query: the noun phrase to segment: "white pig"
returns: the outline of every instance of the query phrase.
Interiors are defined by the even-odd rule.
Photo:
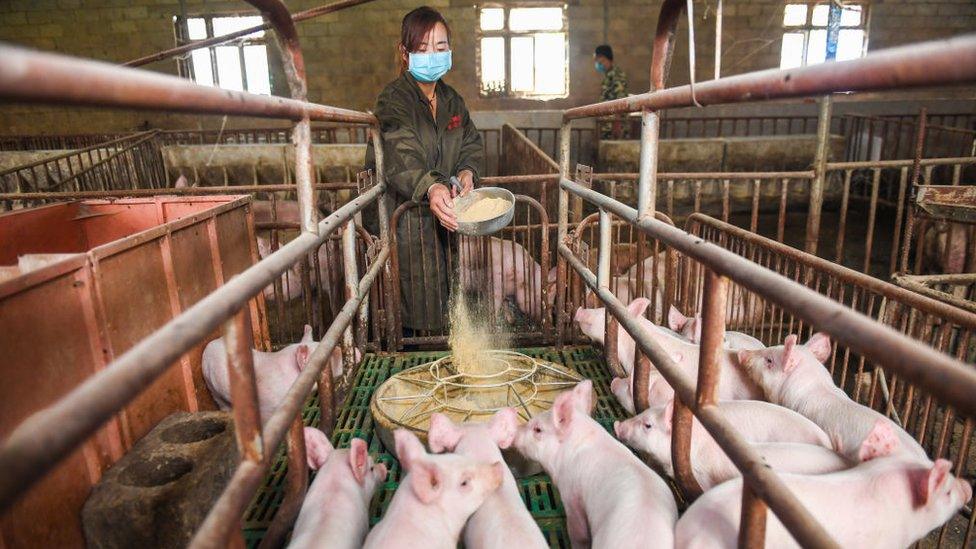
[[[782,474],[778,476],[790,491],[841,547],[884,549],[900,549],[911,545],[931,530],[945,522],[972,497],[972,488],[968,483],[951,475],[951,463],[942,459],[927,464],[895,457],[884,457],[859,464],[852,469],[821,475]],[[675,539],[677,548],[736,548],[740,518],[742,479],[735,479],[708,491],[687,510],[677,525]],[[800,547],[773,513],[767,513],[765,547],[778,549]]]
[[[309,279],[313,289],[317,286],[322,289],[333,286],[330,269],[332,264],[327,253],[328,248],[331,244],[327,241],[317,249],[316,255],[318,266],[317,270],[314,262],[309,261]],[[287,302],[302,296],[301,261],[291,266],[286,272],[281,275],[282,292],[284,301]],[[262,260],[272,253],[271,241],[265,237],[258,235],[256,239],[259,256]],[[275,301],[274,282],[262,290],[266,300]],[[316,273],[318,273],[318,279],[316,282]]]
[[[557,396],[550,410],[537,415],[520,428],[513,444],[526,457],[540,463],[558,487],[566,512],[568,531],[573,547],[618,548],[656,546],[671,547],[677,511],[673,496],[664,481],[648,468],[629,450],[589,416],[592,400],[592,381],[584,380],[574,388]]]
[[[502,462],[486,462],[455,454],[429,455],[416,437],[409,430],[397,429],[394,433],[396,452],[401,465],[407,474],[401,482],[383,518],[370,532],[363,547],[380,549],[395,548],[455,549],[465,522],[502,483],[504,466]]]
[[[745,372],[759,384],[769,401],[801,413],[825,430],[834,442],[834,448],[850,460],[863,461],[871,458],[870,448],[861,446],[879,420],[890,424],[900,443],[898,452],[926,462],[930,462],[921,446],[907,433],[883,415],[850,399],[845,392],[835,385],[829,372],[823,365],[831,356],[831,342],[825,334],[816,333],[804,345],[799,345],[795,334],[787,337],[783,345],[755,351],[739,351],[739,359]]]
[[[668,315],[668,323],[670,329],[681,334],[684,338],[693,343],[700,344],[702,328],[702,316],[687,317],[672,305]],[[762,349],[766,346],[757,339],[745,333],[730,331],[725,331],[723,339],[723,347],[732,350],[747,350]]]
[[[835,471],[847,468],[853,465],[830,449],[827,435],[809,420],[787,409],[761,401],[728,401],[717,404],[724,416],[747,442],[756,443],[754,447],[774,469],[800,473],[819,473]],[[669,475],[674,477],[671,448],[673,404],[673,399],[667,405],[648,409],[632,418],[614,423],[614,431],[619,439],[634,448],[644,451]],[[700,486],[705,490],[741,474],[697,419],[693,419],[690,454],[693,473]],[[894,434],[884,426],[877,428],[893,440]]]
[[[298,343],[289,345],[276,352],[264,352],[252,350],[252,355],[262,424],[267,422],[307,363],[309,357],[318,345],[313,339],[311,326],[305,325],[303,339]],[[215,401],[221,409],[230,409],[231,405],[230,383],[225,343],[222,337],[213,340],[205,347],[202,357],[202,368],[205,381]],[[342,375],[342,356],[340,347],[336,345],[329,359],[329,364],[334,376]],[[357,361],[360,352],[356,349]]]
[[[670,386],[660,373],[656,371],[652,371],[649,376],[648,397],[648,402],[650,407],[655,407],[673,398],[674,393]],[[622,407],[630,414],[635,414],[635,405],[633,399],[633,375],[626,378],[616,378],[611,381],[610,388],[612,393],[616,398]]]
[[[484,549],[544,548],[548,546],[539,528],[525,506],[511,471],[504,467],[501,487],[487,499],[468,521],[463,534],[465,548]],[[510,447],[519,427],[518,415],[513,408],[505,408],[496,412],[489,423],[470,423],[455,425],[448,417],[438,413],[432,414],[428,434],[428,444],[433,453],[448,451],[484,462],[500,462],[504,460],[498,447]]]
[[[555,267],[548,273],[543,273],[542,268],[525,248],[517,242],[488,237],[491,279],[487,278],[488,261],[478,262],[482,251],[481,242],[473,239],[464,239],[460,245],[459,257],[460,269],[460,282],[462,287],[472,290],[484,290],[483,285],[490,283],[495,312],[499,312],[506,297],[514,297],[516,305],[522,312],[536,321],[541,321],[542,304],[541,300],[543,284],[548,288],[548,305],[552,305],[555,298]]]
[[[699,346],[689,342],[669,329],[659,327],[642,316],[649,303],[648,299],[640,298],[630,303],[627,308],[629,313],[658,344],[662,346],[674,362],[678,363],[684,370],[697,379],[699,356]],[[718,386],[718,397],[723,400],[746,399],[757,399],[761,394],[760,388],[739,368],[737,352],[724,348],[719,355],[719,366],[721,373]],[[622,326],[618,332],[618,358],[628,377],[633,375],[636,342]],[[576,317],[581,326],[596,333],[602,332],[605,311],[601,309],[592,310],[577,310]],[[657,388],[664,394],[672,395],[674,391],[666,383]],[[593,328],[600,325],[599,331]]]
[[[305,498],[296,522],[289,547],[294,549],[305,548],[355,549],[361,547],[368,531],[368,512],[369,504],[376,487],[387,478],[387,470],[384,464],[375,462],[368,454],[366,442],[359,438],[352,438],[349,449],[334,450],[324,432],[314,428],[304,427],[307,462],[310,468],[318,472]]]

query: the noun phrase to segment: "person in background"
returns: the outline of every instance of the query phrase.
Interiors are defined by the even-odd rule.
[[[401,36],[396,48],[400,72],[399,77],[384,88],[378,97],[374,112],[379,121],[384,148],[384,171],[393,203],[389,212],[410,201],[420,205],[404,210],[396,227],[397,251],[401,292],[400,307],[405,334],[411,336],[443,331],[446,322],[450,282],[456,278],[449,257],[458,255],[448,250],[455,245],[450,236],[458,227],[452,201],[460,192],[450,184],[450,177],[456,177],[461,185],[460,194],[465,194],[474,188],[482,171],[483,157],[482,141],[462,97],[442,79],[452,67],[452,57],[449,26],[441,14],[431,7],[423,6],[408,12],[402,20]],[[366,169],[375,169],[375,154],[371,141],[367,147]],[[371,231],[376,231],[376,216],[364,213],[364,222]]]
[[[596,71],[602,75],[601,92],[600,101],[606,101],[627,97],[627,77],[623,70],[614,64],[614,56],[611,46],[604,44],[596,47],[594,54],[594,64]],[[623,134],[626,129],[619,119],[601,123],[601,138],[605,139],[616,138],[626,138]]]

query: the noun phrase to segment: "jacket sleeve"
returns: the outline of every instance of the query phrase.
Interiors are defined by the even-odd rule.
[[[424,199],[429,188],[436,183],[447,184],[448,177],[436,170],[427,170],[427,151],[414,126],[413,121],[403,99],[389,91],[384,91],[378,99],[375,113],[379,121],[383,142],[386,181],[395,192],[408,199],[419,201]]]
[[[483,170],[483,159],[484,151],[481,136],[471,119],[468,109],[461,99],[463,126],[463,132],[462,144],[460,149],[459,158],[455,174],[465,169],[472,170],[475,183],[477,183]]]

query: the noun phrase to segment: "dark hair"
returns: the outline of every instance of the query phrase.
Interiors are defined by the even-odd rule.
[[[428,6],[421,6],[407,13],[404,17],[401,24],[401,35],[397,50],[397,56],[399,61],[401,74],[407,67],[402,58],[400,46],[404,48],[406,53],[414,52],[420,47],[425,37],[437,23],[442,23],[447,30],[448,41],[450,42],[450,27],[442,15],[436,10]]]
[[[605,44],[595,47],[595,55],[602,56],[611,61],[613,61],[613,52],[611,46]]]

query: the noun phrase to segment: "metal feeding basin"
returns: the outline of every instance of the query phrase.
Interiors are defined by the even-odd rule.
[[[495,233],[511,223],[514,216],[515,197],[509,190],[498,187],[483,187],[472,191],[466,195],[454,199],[455,213],[459,215],[457,232],[469,236],[483,236]],[[477,202],[484,199],[504,199],[508,204],[507,209],[502,213],[487,219],[472,221],[463,221],[459,218]]]

